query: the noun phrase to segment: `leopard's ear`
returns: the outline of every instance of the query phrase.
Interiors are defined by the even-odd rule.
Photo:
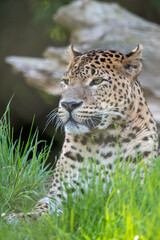
[[[79,50],[75,49],[73,45],[71,44],[69,47],[69,51],[68,51],[70,56],[71,56],[72,59],[78,56],[81,56],[82,54]]]
[[[142,45],[138,45],[135,49],[133,49],[130,53],[126,54],[124,60],[122,61],[123,67],[123,68],[127,74],[131,75],[134,79],[137,75],[139,75],[140,72],[142,67],[142,57],[143,47]]]

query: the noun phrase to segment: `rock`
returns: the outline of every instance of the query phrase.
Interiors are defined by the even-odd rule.
[[[6,58],[6,62],[12,65],[15,71],[23,73],[24,77],[25,77],[28,84],[35,87],[42,89],[49,94],[54,95],[60,95],[61,91],[60,92],[59,80],[63,73],[65,68],[65,64],[61,70],[63,64],[59,62],[58,59],[43,59],[39,58],[21,57],[12,56]]]
[[[142,85],[147,88],[152,89],[154,95],[160,97],[160,86],[159,82],[160,70],[159,66],[160,58],[160,27],[158,24],[152,23],[141,18],[131,13],[117,4],[113,3],[106,3],[93,1],[75,1],[67,6],[60,8],[54,18],[61,26],[70,31],[71,42],[77,45],[80,45],[80,48],[86,50],[97,48],[108,49],[115,49],[125,53],[129,52],[132,49],[139,43],[144,44],[144,51],[143,72],[140,77]],[[151,78],[152,80],[152,88],[151,85]]]
[[[120,51],[126,53],[136,47],[139,42],[144,45],[144,51],[143,70],[139,78],[140,81],[145,91],[151,110],[155,116],[156,120],[160,121],[160,113],[159,109],[160,97],[160,69],[159,65],[160,61],[160,26],[145,20],[131,13],[117,4],[113,3],[107,3],[90,0],[77,0],[59,9],[54,17],[54,21],[55,21],[69,32],[70,36],[70,40],[79,50],[84,51],[100,48],[103,49],[115,49]],[[64,71],[65,67],[67,64],[67,56],[64,54],[66,47],[61,48],[49,47],[45,50],[43,59],[12,57],[7,58],[6,61],[12,65],[18,71],[22,72],[26,78],[28,83],[36,87],[41,88],[49,94],[53,94],[55,95],[60,94],[60,90],[57,84]]]

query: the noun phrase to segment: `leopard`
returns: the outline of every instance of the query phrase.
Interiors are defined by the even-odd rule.
[[[56,114],[51,117],[58,117],[58,125],[63,125],[65,133],[65,137],[60,157],[56,164],[49,191],[35,206],[34,210],[27,214],[28,217],[36,218],[38,216],[42,216],[47,212],[54,211],[61,212],[62,194],[64,198],[65,192],[62,193],[63,182],[67,182],[72,187],[79,184],[78,179],[85,162],[89,159],[95,162],[97,167],[103,167],[103,171],[108,175],[114,168],[118,158],[120,162],[125,162],[129,161],[132,166],[137,166],[137,161],[143,161],[149,169],[153,164],[152,159],[157,159],[158,153],[158,136],[156,124],[151,112],[148,107],[138,78],[142,68],[142,62],[143,46],[139,43],[137,47],[127,54],[123,54],[116,50],[92,50],[88,52],[82,53],[71,45],[69,51],[71,59],[61,80],[62,94]],[[16,217],[25,218],[26,215],[22,213],[11,213],[10,220]],[[55,202],[59,204],[55,207]]]

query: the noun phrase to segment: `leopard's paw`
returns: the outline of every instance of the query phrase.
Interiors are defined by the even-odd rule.
[[[6,215],[7,214],[3,213],[2,212],[1,217],[5,219],[6,222],[10,224],[11,223],[15,221],[16,219],[25,220],[26,216],[24,213],[12,213],[6,216]]]

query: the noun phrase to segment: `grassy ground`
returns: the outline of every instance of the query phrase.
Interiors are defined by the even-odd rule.
[[[138,168],[133,179],[127,164],[123,172],[117,163],[115,175],[111,176],[107,188],[103,191],[103,184],[100,179],[98,184],[95,183],[94,170],[93,173],[93,179],[86,194],[80,194],[73,198],[70,194],[68,200],[63,206],[63,213],[58,216],[54,212],[52,216],[45,216],[37,221],[31,220],[29,222],[16,220],[13,224],[7,224],[3,218],[0,219],[0,239],[8,240],[9,239],[24,239],[28,240],[32,239],[45,240],[64,239],[109,240],[116,240],[120,239],[129,240],[160,240],[160,176],[159,172],[160,166],[160,156],[151,172],[146,174],[143,185],[141,185],[141,180]],[[52,172],[46,172],[41,160],[45,161],[50,150],[45,146],[39,154],[37,151],[37,133],[34,133],[33,136],[29,135],[28,144],[24,146],[20,139],[15,143],[13,142],[10,127],[6,121],[6,116],[0,122],[0,166],[1,170],[0,175],[1,184],[0,191],[0,205],[1,213],[8,213],[12,210],[26,212],[31,209],[38,198],[44,194],[45,180]],[[31,156],[31,161],[27,162],[28,156]],[[145,166],[142,166],[146,172]]]

